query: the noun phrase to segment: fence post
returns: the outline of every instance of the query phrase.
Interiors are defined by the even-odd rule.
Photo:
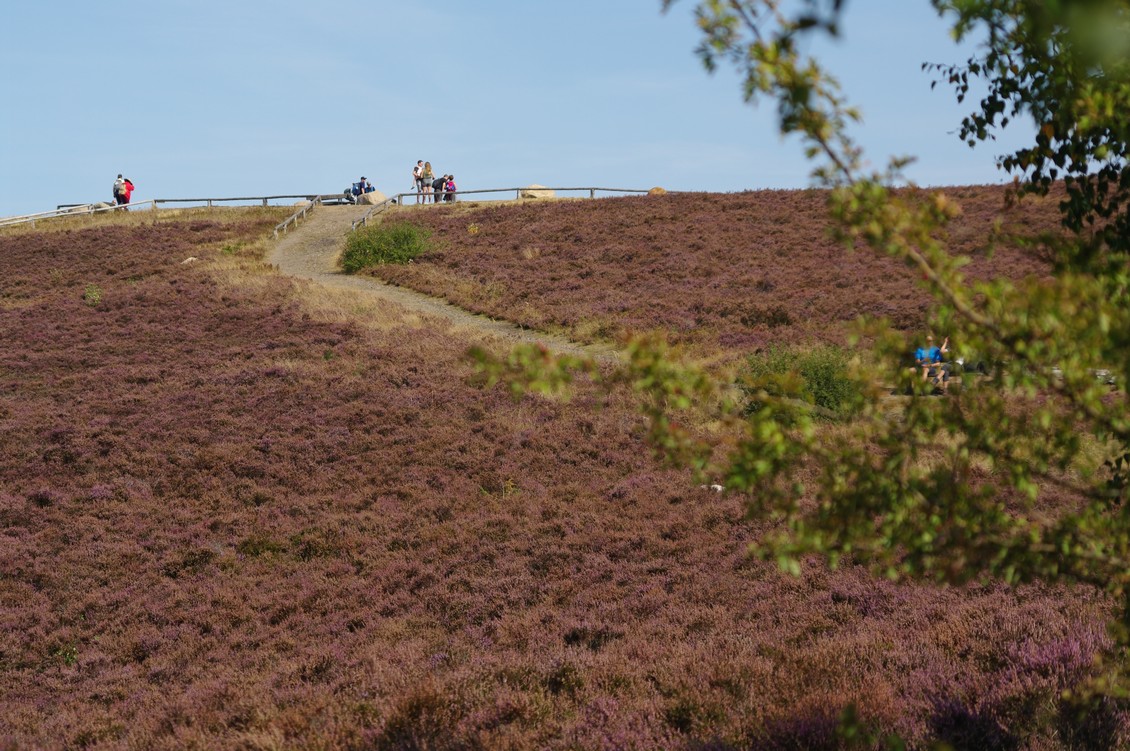
[[[269,207],[268,206],[268,202],[266,198],[264,198],[262,202],[262,206],[265,208]]]
[[[594,199],[595,197],[595,189],[590,188],[590,199]]]

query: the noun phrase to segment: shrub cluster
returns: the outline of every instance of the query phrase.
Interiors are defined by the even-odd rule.
[[[381,223],[365,227],[350,234],[347,239],[345,250],[342,257],[342,267],[349,274],[371,267],[386,264],[406,264],[427,250],[431,231],[418,225],[406,222],[398,222]]]
[[[863,395],[860,382],[852,376],[850,353],[839,347],[828,345],[805,347],[772,345],[765,350],[750,356],[740,386],[749,401],[747,408],[752,411],[761,407],[760,395],[795,398],[816,406],[829,413],[843,417],[849,416],[857,410]]]

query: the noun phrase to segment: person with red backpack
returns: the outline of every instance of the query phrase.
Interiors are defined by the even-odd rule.
[[[119,173],[112,188],[114,200],[116,205],[124,205],[128,204],[130,200],[130,196],[134,189],[134,185],[130,180],[125,178]]]

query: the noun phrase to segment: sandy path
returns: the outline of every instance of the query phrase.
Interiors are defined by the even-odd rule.
[[[362,216],[370,206],[318,206],[303,223],[283,236],[269,249],[266,260],[284,274],[330,287],[349,289],[394,303],[413,312],[447,321],[454,333],[469,339],[496,339],[506,347],[521,343],[538,343],[555,352],[609,359],[618,357],[613,348],[577,344],[566,339],[522,328],[511,323],[468,312],[441,299],[385,283],[373,277],[346,274],[338,269],[337,262],[352,222]]]

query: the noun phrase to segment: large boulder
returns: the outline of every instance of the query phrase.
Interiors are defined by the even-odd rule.
[[[546,199],[555,197],[555,191],[549,189],[537,184],[533,184],[520,190],[519,196],[523,199]]]
[[[666,195],[667,191],[663,188],[657,186],[652,188],[648,191],[648,195],[653,196],[659,196]]]
[[[375,190],[371,192],[363,194],[357,197],[357,203],[365,205],[376,205],[382,203],[388,199],[383,193],[378,190]]]

